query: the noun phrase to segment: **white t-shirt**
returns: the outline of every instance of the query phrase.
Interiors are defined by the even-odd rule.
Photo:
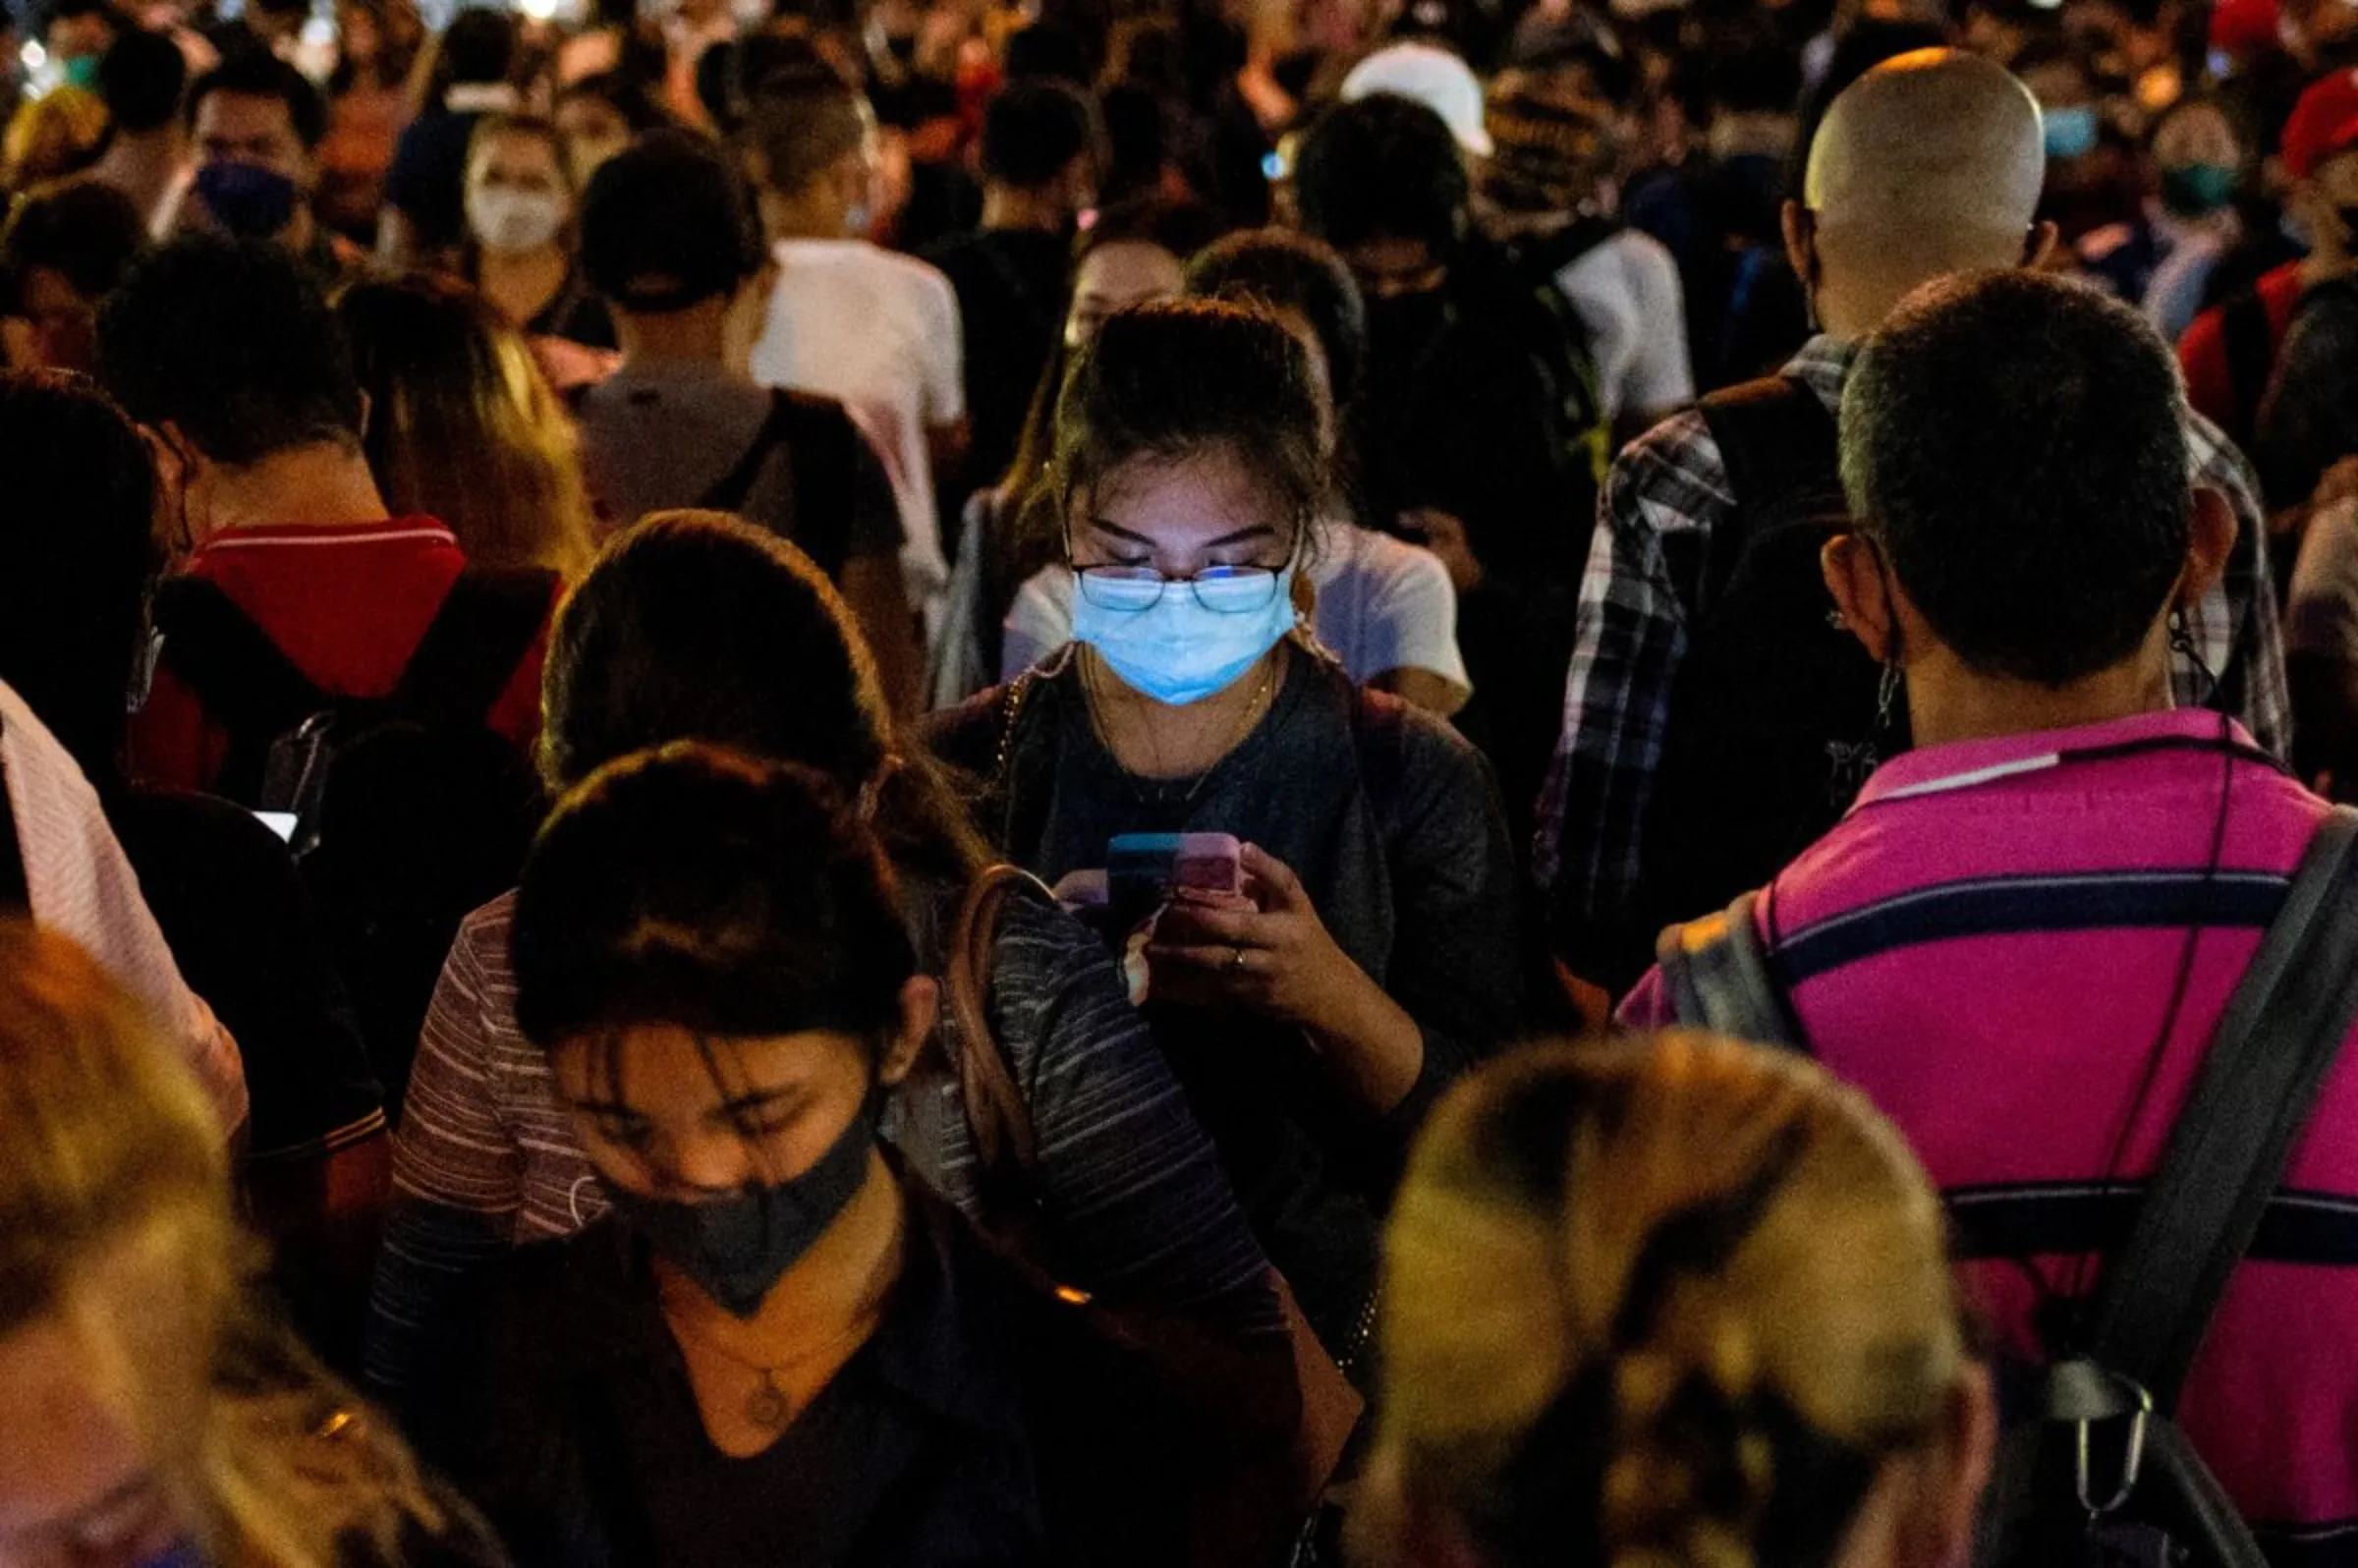
[[[957,423],[965,415],[960,321],[955,294],[946,276],[928,264],[859,240],[792,240],[774,247],[780,271],[763,333],[751,355],[751,374],[762,384],[825,394],[841,401],[885,459],[899,503],[905,536],[902,564],[912,599],[931,613],[949,576],[936,514],[927,429]]]
[[[1660,242],[1640,230],[1624,227],[1556,273],[1556,283],[1584,322],[1599,374],[1602,411],[1609,420],[1628,415],[1660,416],[1694,401],[1695,389],[1687,338],[1682,288],[1672,254]]]
[[[1446,569],[1431,551],[1388,535],[1342,523],[1329,523],[1310,574],[1317,590],[1316,633],[1356,682],[1364,683],[1396,669],[1426,670],[1468,690],[1472,686],[1456,640],[1456,596]],[[1075,582],[1068,568],[1056,564],[1035,575],[1017,592],[1004,626],[1001,679],[1011,679],[1071,639]]]

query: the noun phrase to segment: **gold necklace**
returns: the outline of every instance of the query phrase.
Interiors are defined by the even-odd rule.
[[[743,1355],[706,1333],[690,1330],[684,1320],[686,1314],[674,1313],[659,1291],[658,1306],[665,1322],[678,1337],[756,1374],[758,1381],[740,1407],[745,1419],[758,1430],[773,1433],[785,1430],[796,1412],[776,1376],[790,1363],[764,1364]],[[864,1312],[852,1329],[795,1360],[806,1361],[830,1353],[850,1341],[864,1342],[876,1326],[876,1315]]]
[[[1282,665],[1281,657],[1270,657],[1263,679],[1221,744],[1216,756],[1199,774],[1180,800],[1181,807],[1191,806],[1223,760],[1240,744],[1261,715],[1263,701],[1270,697]],[[1130,767],[1123,761],[1115,744],[1107,705],[1096,685],[1095,656],[1083,659],[1082,678],[1086,705],[1103,743],[1141,806],[1151,807],[1154,804]],[[1159,783],[1164,767],[1159,739],[1150,726],[1148,735]]]

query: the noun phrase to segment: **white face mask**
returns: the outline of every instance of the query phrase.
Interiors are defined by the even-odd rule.
[[[562,197],[553,194],[483,187],[469,192],[466,206],[471,228],[482,247],[495,253],[519,253],[536,250],[554,241],[566,219],[566,206]]]

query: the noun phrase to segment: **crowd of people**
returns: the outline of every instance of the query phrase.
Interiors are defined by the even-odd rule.
[[[412,0],[59,0],[0,15],[0,536],[23,551],[0,576],[0,1568],[345,1568],[349,1565],[1357,1568],[2346,1568],[2358,1555],[2358,10],[2327,0],[655,0],[416,8]]]

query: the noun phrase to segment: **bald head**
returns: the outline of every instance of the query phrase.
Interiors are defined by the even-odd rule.
[[[1811,146],[1804,202],[1814,215],[1819,260],[1832,285],[1886,296],[1886,306],[1925,280],[1953,271],[2006,267],[2021,263],[2046,175],[2042,128],[2036,100],[2022,83],[1986,58],[1937,48],[1895,57],[1865,76],[1834,99]]]

